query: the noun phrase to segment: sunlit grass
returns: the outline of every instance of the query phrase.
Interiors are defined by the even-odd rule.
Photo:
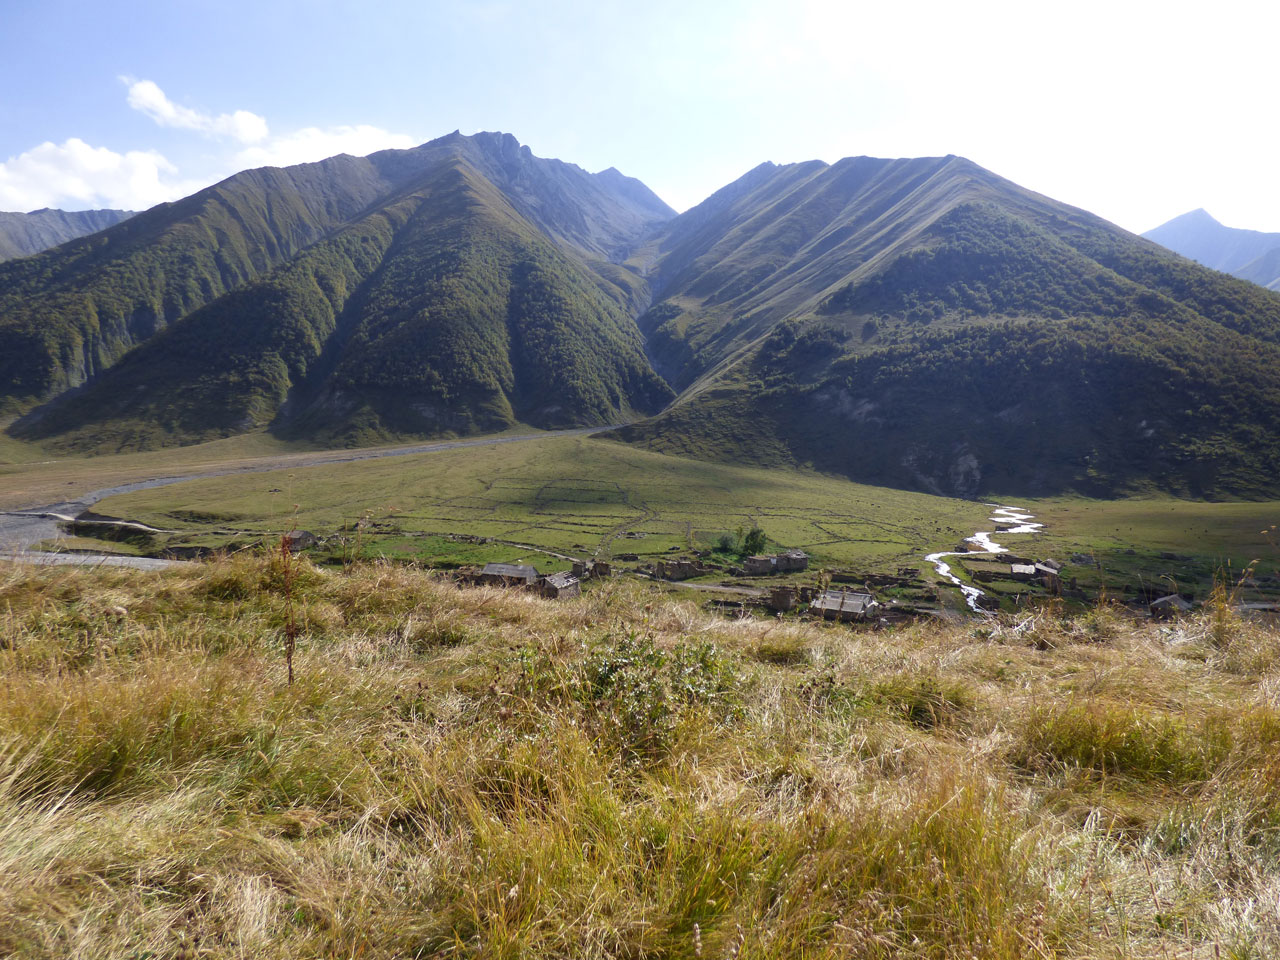
[[[329,574],[304,566],[294,584],[302,631],[293,686],[286,684],[282,635],[288,600],[278,561],[250,556],[157,574],[0,566],[0,955],[83,956],[1047,957],[1272,956],[1280,946],[1280,922],[1271,908],[1280,889],[1280,680],[1273,668],[1277,631],[1240,618],[1226,647],[1214,641],[1211,616],[1159,627],[1103,610],[1070,620],[1043,614],[1034,629],[935,623],[882,632],[778,619],[726,620],[632,582],[602,582],[575,601],[551,603],[524,593],[465,588],[405,567],[360,564]]]

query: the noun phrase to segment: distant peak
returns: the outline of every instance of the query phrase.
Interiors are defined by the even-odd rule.
[[[1216,219],[1203,208],[1198,208],[1175,219],[1184,220],[1191,220],[1204,222],[1221,225]]]

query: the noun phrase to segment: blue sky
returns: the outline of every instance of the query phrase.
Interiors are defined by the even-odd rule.
[[[561,157],[593,171],[617,165],[682,210],[762,161],[962,154],[1022,184],[1141,231],[1200,205],[1229,225],[1280,231],[1280,192],[1275,185],[1274,40],[1280,33],[1280,5],[1273,3],[936,3],[719,0],[440,2],[317,0],[0,0],[0,209],[138,207],[175,198],[248,166],[293,162],[417,143],[459,129],[509,131],[540,155]]]

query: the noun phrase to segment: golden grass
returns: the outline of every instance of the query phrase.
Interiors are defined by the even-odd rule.
[[[632,582],[608,582],[562,604],[489,588],[460,589],[424,571],[363,564],[337,574],[303,567],[295,583],[301,627],[294,685],[286,685],[283,636],[288,610],[279,558],[243,558],[159,573],[0,566],[0,956],[29,957],[1059,957],[1267,957],[1280,953],[1280,681],[1277,630],[1244,621],[1137,624],[1106,608],[1072,620],[1044,612],[1033,622],[926,624],[885,632],[773,619],[726,620]]]

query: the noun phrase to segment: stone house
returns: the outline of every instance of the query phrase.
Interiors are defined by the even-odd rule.
[[[865,620],[879,605],[871,594],[841,590],[828,590],[810,604],[810,611],[821,616],[825,619],[847,622]]]
[[[789,612],[797,607],[797,598],[798,592],[796,588],[791,586],[776,586],[771,589],[767,604],[768,608],[776,612]]]
[[[581,581],[571,573],[561,572],[541,577],[534,586],[535,591],[545,598],[552,599],[565,599],[581,595]]]
[[[318,541],[316,536],[312,532],[301,530],[293,530],[283,535],[283,541],[290,553],[296,553],[315,546]]]
[[[499,586],[515,586],[526,587],[532,585],[538,578],[539,574],[533,566],[520,564],[496,563],[487,563],[477,578],[480,584]]]
[[[1154,619],[1172,619],[1189,612],[1193,609],[1193,604],[1178,594],[1171,594],[1159,598],[1151,602],[1149,606],[1150,615]]]
[[[801,572],[807,570],[809,563],[809,557],[803,550],[793,549],[780,554],[775,557],[775,564],[778,571],[783,572]]]

